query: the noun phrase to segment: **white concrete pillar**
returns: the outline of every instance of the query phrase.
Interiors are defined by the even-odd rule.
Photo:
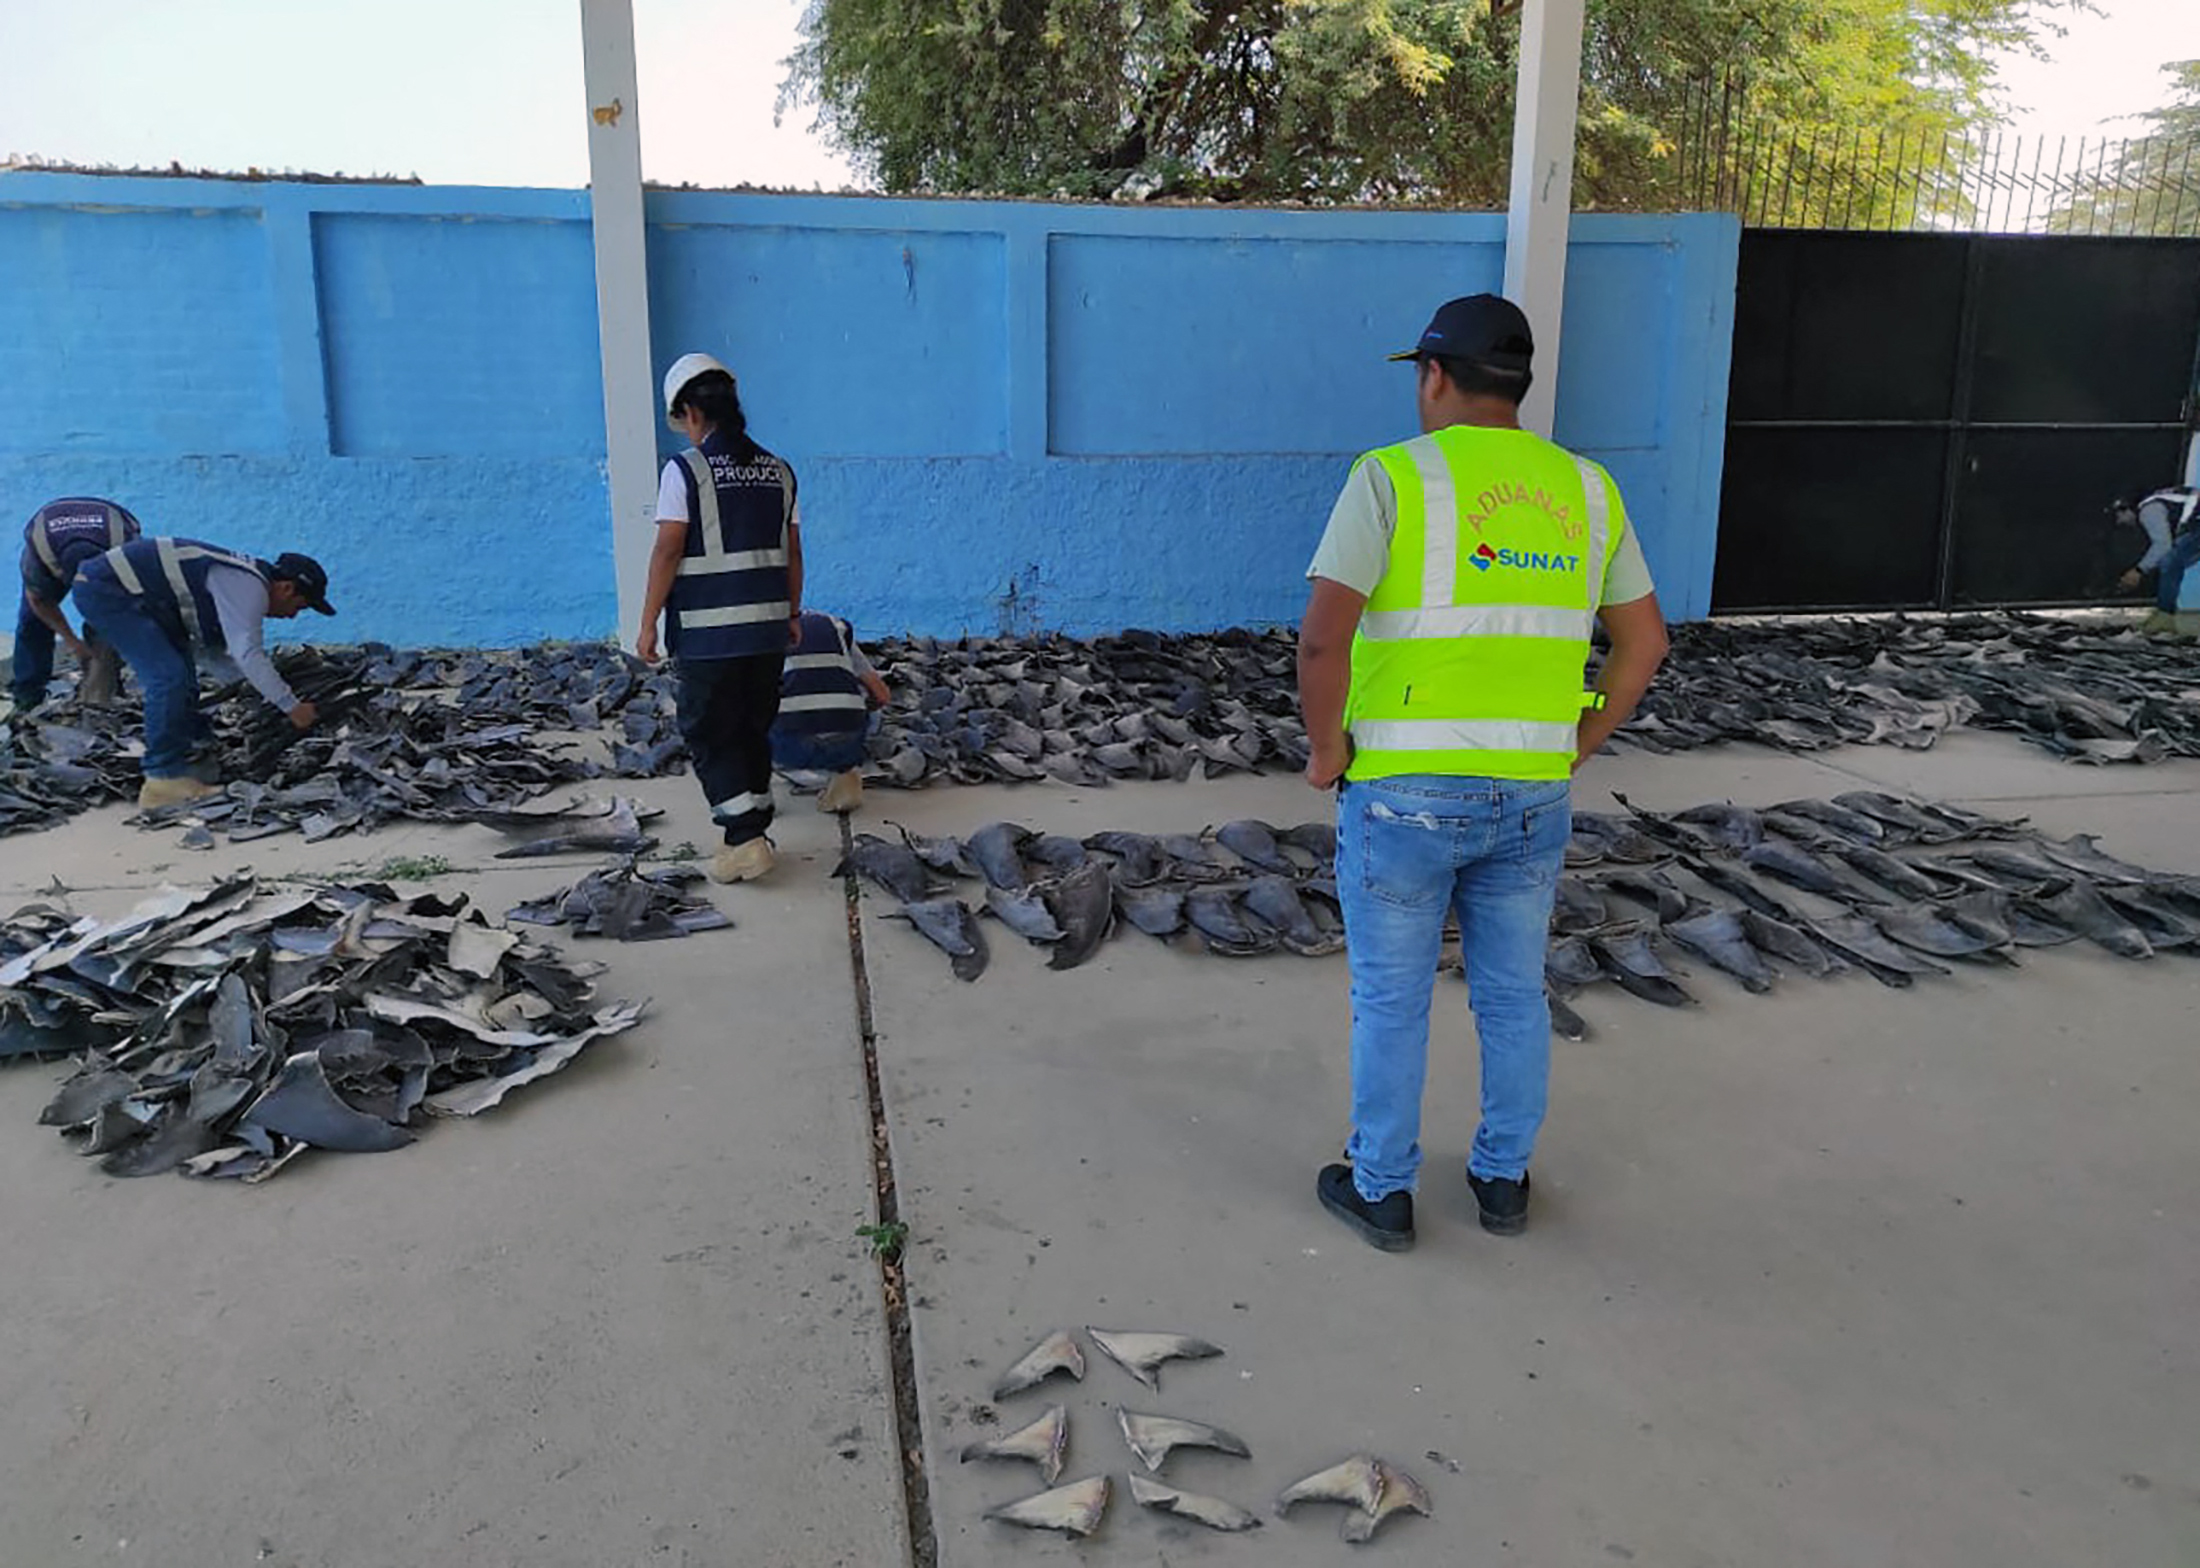
[[[1504,292],[1527,313],[1536,339],[1536,382],[1521,410],[1525,426],[1549,436],[1558,368],[1583,31],[1584,0],[1525,0],[1522,14]]]
[[[589,132],[591,202],[613,556],[617,587],[619,637],[629,642],[638,630],[655,512],[657,399],[650,344],[644,217],[637,98],[637,73],[631,0],[580,0]]]

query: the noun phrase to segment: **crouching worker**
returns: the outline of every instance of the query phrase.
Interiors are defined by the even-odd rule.
[[[318,562],[303,554],[285,553],[270,562],[191,539],[154,537],[136,540],[85,562],[73,587],[80,614],[111,642],[135,674],[144,696],[144,781],[137,801],[142,810],[177,804],[211,793],[214,787],[189,773],[193,754],[210,737],[198,695],[198,667],[202,660],[232,662],[258,693],[303,732],[319,718],[315,704],[300,701],[280,676],[262,644],[265,618],[289,619],[310,608],[323,615],[335,614],[327,599],[327,574]]]
[[[2200,487],[2171,487],[2134,500],[2117,501],[2112,511],[2120,522],[2137,523],[2148,536],[2149,546],[2142,558],[2118,578],[2118,588],[2127,592],[2138,587],[2144,574],[2155,573],[2156,610],[2142,623],[2142,631],[2174,631],[2181,590],[2188,570],[2200,559]]]
[[[20,565],[22,588],[16,628],[11,693],[16,710],[26,712],[42,703],[53,675],[56,641],[67,648],[84,674],[78,696],[87,703],[102,704],[113,699],[118,669],[113,647],[96,637],[96,629],[88,623],[80,637],[60,608],[84,562],[141,536],[141,526],[129,510],[98,497],[70,497],[53,501],[38,510],[26,525]]]
[[[663,468],[637,655],[647,663],[657,662],[659,617],[665,621],[665,648],[675,661],[678,722],[688,753],[724,842],[708,869],[718,882],[750,881],[771,871],[775,854],[767,833],[773,819],[771,731],[779,706],[783,662],[799,621],[802,566],[794,470],[749,437],[734,377],[713,357],[692,352],[674,363],[663,382],[668,423],[693,444]]]
[[[860,808],[863,796],[861,774],[871,723],[868,709],[887,705],[891,692],[856,642],[849,622],[814,612],[801,614],[797,650],[787,658],[780,693],[779,716],[770,733],[774,764],[782,770],[831,772],[834,776],[819,796],[819,811],[847,814]]]

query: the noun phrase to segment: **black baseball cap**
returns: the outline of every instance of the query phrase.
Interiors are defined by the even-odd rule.
[[[319,613],[332,616],[336,613],[327,600],[328,577],[324,568],[312,557],[297,552],[287,552],[280,555],[273,564],[272,577],[293,583],[308,606]]]
[[[1529,320],[1516,304],[1497,295],[1485,293],[1453,299],[1438,308],[1415,348],[1389,356],[1390,361],[1418,360],[1428,355],[1468,361],[1494,369],[1527,372],[1531,367],[1533,340]]]

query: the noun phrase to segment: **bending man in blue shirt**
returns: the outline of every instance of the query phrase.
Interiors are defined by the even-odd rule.
[[[286,552],[270,562],[191,539],[154,537],[138,540],[91,559],[77,573],[76,595],[81,613],[100,628],[132,668],[144,693],[145,777],[137,802],[143,810],[197,799],[215,788],[190,774],[192,755],[208,736],[196,680],[201,661],[232,666],[301,732],[318,721],[316,705],[299,700],[280,676],[262,643],[264,618],[291,619],[307,608],[331,616],[325,569],[309,556]]]
[[[2172,630],[2185,574],[2200,556],[2200,488],[2174,487],[2154,492],[2138,500],[2117,502],[2115,510],[2119,522],[2136,522],[2148,535],[2149,547],[2143,556],[2119,578],[2118,587],[2126,591],[2137,588],[2144,573],[2156,572],[2156,610],[2145,625],[2148,630]]]

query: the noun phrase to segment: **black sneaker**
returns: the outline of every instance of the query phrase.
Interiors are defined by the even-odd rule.
[[[1526,1172],[1518,1181],[1480,1177],[1469,1170],[1468,1182],[1477,1200],[1482,1228],[1489,1233],[1502,1236],[1520,1235],[1526,1227],[1531,1180]]]
[[[1318,1177],[1317,1192],[1322,1205],[1379,1250],[1394,1252],[1409,1250],[1415,1242],[1412,1194],[1401,1190],[1372,1203],[1361,1196],[1355,1185],[1350,1164],[1325,1165]]]

